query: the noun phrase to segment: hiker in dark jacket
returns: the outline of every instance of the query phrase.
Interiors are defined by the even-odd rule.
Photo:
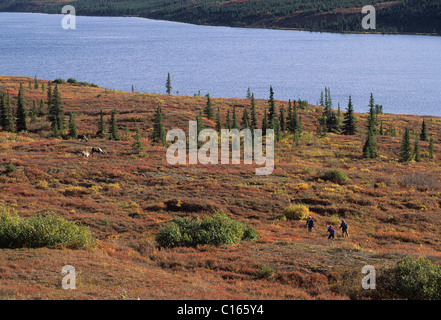
[[[328,240],[328,241],[332,241],[334,240],[335,232],[334,227],[333,229],[332,225],[327,226],[328,228],[327,233],[329,233]]]
[[[310,215],[307,219],[306,223],[308,230],[308,232],[313,232],[314,222],[314,220]]]
[[[342,237],[346,237],[345,236],[349,237],[348,230],[348,224],[346,223],[344,219],[343,219],[341,223],[339,228],[343,229],[342,230]]]

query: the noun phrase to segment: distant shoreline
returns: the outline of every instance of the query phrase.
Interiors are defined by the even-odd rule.
[[[86,17],[109,17],[107,18],[116,17],[139,18],[158,21],[171,22],[186,24],[198,26],[225,27],[243,29],[252,29],[273,30],[296,31],[319,33],[344,34],[376,35],[405,35],[428,36],[441,36],[441,34],[433,33],[403,32],[385,32],[369,31],[371,32],[363,31],[344,31],[322,30],[317,31],[305,28],[272,27],[250,26],[236,26],[224,24],[200,24],[192,22],[186,22],[175,20],[158,19],[156,18],[148,17],[137,15],[98,15],[78,14],[75,16]],[[14,11],[0,11],[0,13],[37,14],[60,15],[64,15],[61,13],[33,12],[22,11],[18,12]]]

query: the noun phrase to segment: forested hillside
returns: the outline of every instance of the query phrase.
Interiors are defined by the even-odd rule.
[[[76,7],[78,15],[104,15],[117,16],[128,15],[198,24],[220,25],[240,27],[289,28],[316,31],[351,32],[365,32],[361,27],[362,16],[361,9],[364,5],[371,4],[377,8],[377,27],[376,32],[395,33],[441,33],[441,2],[437,0],[407,0],[395,1],[373,0],[368,3],[362,0],[331,0],[327,1],[315,0],[221,0],[214,1],[202,0],[103,0],[97,1],[75,0],[70,2],[61,0],[42,1],[32,0],[5,0],[0,5],[0,11],[61,13],[61,5],[72,4]]]

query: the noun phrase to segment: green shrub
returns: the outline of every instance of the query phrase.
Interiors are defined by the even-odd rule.
[[[238,243],[243,240],[253,240],[257,238],[255,230],[248,226],[234,220],[224,213],[216,213],[215,215],[207,217],[202,220],[198,218],[177,218],[171,221],[168,225],[161,229],[156,238],[156,240],[161,247],[193,246],[208,244],[218,246],[225,244],[230,245]]]
[[[257,272],[257,277],[260,278],[269,278],[273,276],[275,272],[273,271],[275,270],[268,266],[262,266]]]
[[[73,84],[77,84],[79,82],[74,78],[69,78],[67,81],[67,83]]]
[[[59,216],[55,215],[36,215],[29,218],[22,218],[17,213],[8,211],[5,207],[0,206],[0,248],[12,248],[25,247],[32,248],[45,247],[64,246],[72,248],[81,248],[93,245],[93,236],[89,228],[83,226],[79,226],[74,222],[70,222]]]
[[[287,220],[302,220],[306,219],[309,215],[310,213],[309,208],[307,205],[301,204],[296,204],[294,205],[290,205],[289,207],[285,208],[283,213]]]
[[[5,172],[8,173],[14,172],[18,169],[16,167],[12,162],[12,160],[10,160],[6,167]]]
[[[386,271],[377,282],[384,285],[379,289],[383,292],[383,297],[389,298],[390,297],[395,298],[417,300],[441,300],[441,266],[434,264],[429,260],[422,258],[417,259],[410,257],[406,257],[394,267]]]
[[[61,78],[58,78],[56,79],[51,83],[61,84],[65,84],[66,82],[67,81]]]
[[[336,183],[343,183],[347,181],[349,179],[348,178],[347,174],[343,171],[339,169],[333,169],[335,170],[330,170],[324,173],[322,177],[322,179]]]

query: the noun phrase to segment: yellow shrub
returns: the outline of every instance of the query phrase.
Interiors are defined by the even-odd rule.
[[[37,186],[37,188],[45,190],[49,189],[48,188],[48,182],[43,180],[39,180],[41,181],[38,181]]]
[[[88,189],[84,187],[75,186],[71,186],[66,188],[61,192],[66,196],[78,196],[90,193]]]
[[[288,207],[284,209],[284,216],[289,220],[303,220],[307,218],[310,213],[309,208],[308,206],[301,204],[294,204],[296,205],[291,205]]]

